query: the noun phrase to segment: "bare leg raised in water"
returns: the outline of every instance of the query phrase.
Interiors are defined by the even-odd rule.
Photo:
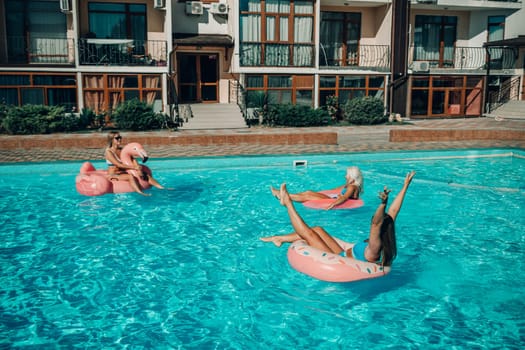
[[[298,213],[286,188],[286,184],[282,184],[280,190],[280,201],[282,205],[286,207],[292,225],[296,234],[306,241],[311,246],[320,249],[324,251],[338,254],[343,250],[335,240],[335,239],[328,234],[322,227],[309,227]]]
[[[290,197],[292,201],[297,202],[303,202],[311,200],[322,199],[326,199],[331,198],[331,197],[322,193],[308,190],[309,191],[306,191],[294,194],[289,194]],[[270,186],[270,188],[272,195],[276,198],[280,200],[280,190],[277,189],[272,186]]]
[[[285,235],[277,235],[273,236],[261,237],[260,240],[266,242],[271,242],[278,247],[279,247],[284,243],[290,243],[300,239],[302,238],[296,233],[295,232]]]

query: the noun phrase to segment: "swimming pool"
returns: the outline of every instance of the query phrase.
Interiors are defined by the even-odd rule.
[[[381,347],[406,348],[522,348],[525,344],[524,291],[525,217],[525,152],[513,150],[473,150],[469,151],[407,152],[266,157],[241,157],[153,160],[148,163],[162,183],[174,188],[170,191],[151,190],[151,197],[128,194],[85,197],[75,192],[74,181],[80,162],[0,165],[1,198],[0,259],[0,346],[16,346],[104,348],[136,347],[143,348],[255,349],[304,347],[319,349]],[[408,170],[418,171],[397,221],[398,255],[391,274],[379,279],[343,284],[320,282],[289,268],[285,248],[259,241],[260,236],[291,232],[287,214],[267,189],[286,181],[291,192],[331,187],[343,183],[346,166],[359,165],[365,175],[364,207],[355,210],[319,211],[297,206],[309,224],[319,224],[343,240],[353,241],[367,237],[370,218],[377,204],[377,191],[388,185],[396,195]],[[294,160],[307,160],[307,166],[292,166]]]

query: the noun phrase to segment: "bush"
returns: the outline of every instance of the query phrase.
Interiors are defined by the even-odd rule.
[[[329,95],[328,97],[327,95],[325,107],[330,116],[332,121],[335,122],[339,120],[340,118],[340,114],[338,97],[334,95]]]
[[[305,127],[312,126],[325,126],[329,124],[330,120],[330,116],[325,109],[312,109],[310,106],[285,104],[286,105],[272,105],[268,108],[268,112],[263,117],[263,124],[271,126]]]
[[[364,125],[369,125],[383,123],[387,121],[387,117],[384,112],[383,100],[369,96],[365,97],[357,98],[348,101],[343,107],[344,119],[353,124]]]
[[[9,134],[45,134],[55,132],[64,132],[78,130],[80,125],[80,121],[78,117],[73,114],[65,113],[64,107],[60,106],[28,105],[20,106],[16,106],[9,108],[2,121],[2,129]]]
[[[117,128],[125,130],[129,130],[136,131],[158,129],[163,127],[168,119],[165,115],[155,113],[152,106],[137,99],[133,99],[131,100],[125,101],[117,106],[113,111],[111,115],[111,118]]]
[[[105,115],[103,114],[99,114],[97,115],[94,111],[90,109],[84,108],[81,112],[79,116],[79,123],[80,128],[85,129],[90,127],[93,128],[100,128],[104,127],[105,123]]]
[[[3,125],[3,122],[7,114],[8,108],[8,106],[4,103],[0,103],[0,133],[6,133],[6,131]]]

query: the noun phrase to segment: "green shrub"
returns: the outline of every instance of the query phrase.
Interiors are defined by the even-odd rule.
[[[324,126],[329,124],[330,120],[330,116],[325,109],[312,109],[310,106],[285,104],[283,105],[270,105],[267,112],[263,117],[263,124],[271,126],[307,127],[310,126]]]
[[[44,134],[56,132],[62,132],[78,130],[80,125],[79,118],[73,114],[65,113],[64,107],[59,106],[29,105],[19,106],[15,106],[8,108],[7,112],[2,121],[2,127],[8,134]]]
[[[353,124],[364,125],[369,125],[383,123],[387,121],[387,117],[384,112],[383,100],[369,96],[365,97],[355,98],[348,101],[343,107],[344,119]]]
[[[83,108],[79,116],[79,121],[80,127],[81,129],[94,128],[100,128],[104,127],[105,123],[105,115],[103,114],[98,114],[98,115],[92,110],[87,108]]]
[[[329,95],[328,97],[327,95],[325,107],[332,121],[338,121],[340,118],[340,113],[338,97],[334,95]]]
[[[0,133],[6,133],[6,131],[3,125],[3,122],[7,114],[8,110],[8,106],[4,103],[0,103]]]
[[[165,125],[166,121],[166,117],[160,114],[155,113],[152,106],[137,99],[134,99],[125,101],[117,106],[113,111],[111,115],[111,118],[117,128],[125,130],[129,130],[136,131],[158,129]]]

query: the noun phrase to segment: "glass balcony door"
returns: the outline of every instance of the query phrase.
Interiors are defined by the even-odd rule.
[[[218,54],[179,54],[178,59],[179,95],[182,103],[197,102],[218,102]]]

